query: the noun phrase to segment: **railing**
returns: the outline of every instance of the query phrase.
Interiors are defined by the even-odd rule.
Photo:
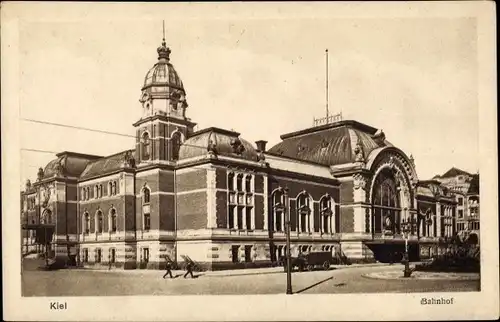
[[[328,124],[340,121],[342,121],[342,114],[340,113],[338,114],[330,115],[326,117],[316,119],[316,118],[313,119],[313,123],[315,127],[316,126]]]

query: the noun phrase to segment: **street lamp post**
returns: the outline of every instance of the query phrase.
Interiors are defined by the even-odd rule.
[[[285,187],[283,190],[284,190],[284,210],[286,225],[286,239],[287,273],[287,285],[286,294],[292,294],[291,273],[291,260],[290,239],[290,235],[291,231],[290,226],[290,214],[288,210],[288,188]]]
[[[413,271],[409,266],[408,242],[409,234],[411,230],[411,224],[410,220],[407,220],[403,219],[401,224],[403,233],[404,233],[405,246],[405,250],[403,262],[405,266],[404,271],[404,277],[410,277]]]

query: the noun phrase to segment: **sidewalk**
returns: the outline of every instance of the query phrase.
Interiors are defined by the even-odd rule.
[[[226,270],[215,271],[193,272],[196,275],[215,277],[238,276],[272,274],[284,273],[283,266],[277,267],[255,268]],[[162,275],[166,272],[163,270],[158,270],[136,269],[131,270],[113,269],[110,270],[85,268],[81,269],[77,268],[72,271],[79,271],[96,272],[120,274],[157,275]],[[378,267],[389,266],[389,264],[383,263],[372,263],[370,264],[335,265],[331,265],[330,269],[331,271],[339,269],[374,267]],[[187,272],[183,270],[172,270],[172,274],[175,276],[183,275]],[[293,271],[297,273],[297,270]]]

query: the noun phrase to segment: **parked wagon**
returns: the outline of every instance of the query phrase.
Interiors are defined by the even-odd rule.
[[[297,257],[291,257],[291,270],[293,271],[294,268],[297,267],[299,271],[307,270],[311,271],[318,267],[325,269],[323,270],[328,270],[333,262],[332,252],[310,252],[310,253],[303,255],[302,254]],[[281,260],[283,263],[284,271],[287,271],[287,262],[286,257],[282,257]]]

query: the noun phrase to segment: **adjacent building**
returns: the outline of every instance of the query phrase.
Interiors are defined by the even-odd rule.
[[[137,143],[129,149],[109,156],[99,156],[63,151],[39,171],[36,183],[28,182],[22,194],[23,252],[36,250],[33,233],[49,229],[53,231],[50,249],[54,257],[96,268],[163,268],[165,255],[180,262],[184,254],[209,269],[267,266],[276,264],[285,253],[285,229],[288,215],[290,219],[292,253],[329,250],[337,260],[355,262],[390,261],[404,252],[405,237],[408,241],[410,257],[414,259],[435,255],[457,230],[457,198],[437,180],[419,181],[413,158],[389,142],[382,130],[353,120],[341,120],[282,135],[280,143],[268,148],[264,139],[251,144],[236,131],[212,127],[195,131],[195,123],[187,117],[188,106],[184,86],[170,59],[171,52],[164,42],[158,49],[158,60],[146,74],[140,97],[141,118],[133,125]]]

